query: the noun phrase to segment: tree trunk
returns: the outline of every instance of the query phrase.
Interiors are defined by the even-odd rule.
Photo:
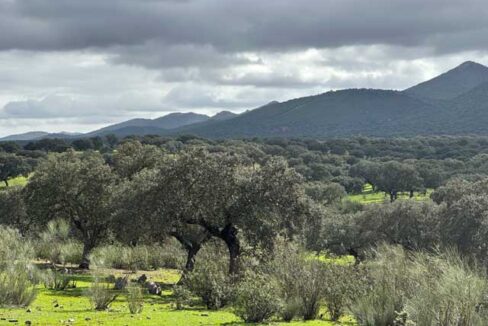
[[[8,180],[4,180],[4,182],[6,186],[6,187],[10,187],[9,186]]]
[[[410,191],[409,197],[412,198],[414,197],[414,192],[415,191],[411,190]]]
[[[393,192],[390,192],[390,201],[391,203],[394,202],[395,198],[395,196]]]
[[[238,273],[239,269],[240,244],[237,236],[238,230],[233,226],[229,224],[222,230],[220,235],[221,239],[223,239],[227,246],[229,253],[229,275],[235,275]]]
[[[85,242],[84,245],[83,250],[81,263],[79,264],[79,268],[82,269],[88,270],[90,266],[90,258],[89,258],[91,251],[92,250],[94,246],[90,243],[89,242]]]

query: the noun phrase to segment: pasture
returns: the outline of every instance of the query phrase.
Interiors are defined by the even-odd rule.
[[[129,325],[172,325],[176,326],[197,325],[244,325],[243,321],[233,313],[232,308],[228,308],[217,310],[208,310],[195,298],[194,303],[181,310],[177,310],[175,304],[175,298],[172,291],[173,285],[180,279],[180,271],[173,269],[160,269],[156,271],[140,271],[136,273],[118,269],[98,269],[88,272],[75,271],[73,278],[76,283],[76,288],[61,290],[50,290],[38,285],[38,295],[34,302],[27,308],[0,308],[0,324],[21,325],[31,324],[36,325],[112,325],[116,326]],[[130,314],[125,295],[121,290],[119,295],[108,311],[95,311],[92,307],[86,293],[94,277],[111,275],[118,276],[129,275],[131,280],[136,280],[141,274],[146,274],[150,280],[160,283],[163,290],[161,296],[146,294],[144,298],[144,307],[141,314]],[[316,325],[325,326],[338,324],[326,320],[327,314],[323,311],[323,319],[305,322],[298,320],[289,323],[277,322],[272,322],[271,325]],[[339,325],[355,325],[350,319],[344,318]]]

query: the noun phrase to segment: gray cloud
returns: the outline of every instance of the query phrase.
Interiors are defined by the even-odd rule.
[[[238,0],[234,1],[216,0],[0,0],[0,134],[28,130],[38,126],[85,131],[99,126],[101,122],[114,122],[134,117],[153,117],[179,110],[191,110],[210,113],[223,109],[239,111],[259,106],[272,100],[284,100],[340,88],[361,87],[401,89],[434,76],[466,60],[488,63],[488,44],[485,40],[488,32],[488,7],[484,0],[371,0]]]

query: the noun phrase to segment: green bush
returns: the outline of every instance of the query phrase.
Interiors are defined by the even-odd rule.
[[[76,288],[76,283],[73,279],[73,277],[67,274],[63,274],[59,272],[51,270],[47,270],[44,274],[44,285],[47,289],[56,290],[64,290],[68,288]]]
[[[294,318],[293,313],[298,313],[306,320],[315,319],[318,314],[323,293],[324,280],[324,264],[318,261],[306,259],[304,253],[298,248],[294,244],[282,242],[276,242],[275,247],[274,258],[269,267],[269,273],[273,275],[278,283],[284,303],[285,308],[282,312],[282,316],[284,320],[290,320]],[[299,303],[300,309],[296,308],[296,303]]]
[[[143,293],[144,293],[143,289],[139,286],[135,285],[137,286],[130,286],[126,288],[127,292],[127,301],[129,310],[131,314],[138,314],[142,312],[144,304],[144,298]]]
[[[93,308],[96,310],[107,310],[113,302],[114,302],[118,295],[112,288],[110,284],[101,282],[98,278],[96,278],[89,289],[87,290],[87,294],[89,298]]]
[[[204,247],[198,255],[197,263],[193,271],[186,274],[182,282],[184,286],[188,288],[193,294],[201,299],[208,309],[218,309],[229,303],[233,298],[234,290],[232,285],[232,281],[228,273],[228,260],[222,249],[217,247],[212,241]]]
[[[34,256],[34,250],[30,242],[24,238],[15,230],[8,228],[0,228],[0,306],[28,306],[35,299],[36,293],[36,281],[37,271],[31,263]]]
[[[62,264],[71,263],[76,264],[81,261],[83,247],[81,243],[75,240],[70,237],[70,225],[64,220],[58,219],[49,222],[45,231],[41,233],[37,242],[36,243],[36,256],[39,258],[48,260],[54,264]]]
[[[191,293],[186,287],[179,285],[174,285],[173,290],[173,296],[175,299],[175,306],[176,310],[181,310],[183,309],[185,305],[189,305],[191,302],[191,298],[192,294]]]
[[[116,245],[107,245],[95,249],[91,256],[92,262],[96,265],[112,268],[121,269],[126,269],[135,271],[140,270],[150,270],[160,268],[181,268],[184,263],[184,252],[177,243],[168,240],[167,244],[159,245],[142,245],[131,247],[118,244]]]
[[[331,321],[337,321],[340,317],[344,315],[346,309],[357,295],[363,292],[364,288],[363,282],[364,280],[362,274],[364,271],[355,266],[343,265],[329,264],[325,265],[324,276],[323,296],[330,316]]]
[[[406,298],[412,293],[414,289],[409,275],[409,268],[410,260],[407,256],[407,252],[398,246],[394,247],[382,246],[375,253],[376,257],[367,263],[369,288],[352,303],[350,309],[357,321],[359,325],[370,326],[384,326],[393,325],[399,314],[404,308]]]
[[[240,282],[236,292],[235,309],[236,314],[246,322],[258,323],[267,320],[280,310],[280,301],[279,290],[275,280],[268,275],[260,273],[248,272],[244,279]]]
[[[34,300],[36,296],[36,290],[35,285],[32,280],[32,276],[29,270],[25,270],[25,266],[15,264],[10,267],[5,269],[0,272],[0,306],[17,306],[22,307],[30,305]]]
[[[468,264],[455,253],[449,253],[439,257],[422,254],[416,254],[411,269],[415,271],[409,274],[416,275],[417,289],[411,298],[407,300],[405,311],[408,319],[418,325],[488,325],[488,313],[486,303],[488,295],[488,284],[485,273],[479,269]]]

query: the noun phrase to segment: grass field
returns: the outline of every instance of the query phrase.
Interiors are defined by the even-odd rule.
[[[375,203],[380,203],[386,201],[390,201],[389,196],[385,196],[384,192],[373,192],[372,186],[370,184],[366,184],[363,189],[363,192],[360,194],[350,195],[346,197],[350,200],[366,204]],[[414,193],[414,200],[427,200],[430,196],[433,190],[428,188],[426,194],[418,193]],[[400,193],[398,197],[399,200],[403,200],[410,199],[408,193]]]
[[[199,304],[180,310],[174,309],[174,300],[171,288],[178,281],[180,274],[175,270],[165,269],[151,272],[140,272],[130,275],[130,279],[135,279],[143,273],[149,276],[150,280],[162,282],[163,292],[162,296],[146,295],[144,309],[141,314],[131,315],[128,309],[124,295],[120,295],[108,311],[93,311],[89,300],[84,294],[93,279],[94,274],[75,274],[76,288],[62,291],[48,290],[40,286],[36,300],[29,308],[0,308],[0,325],[24,325],[29,321],[34,325],[112,325],[116,326],[129,325],[170,325],[175,326],[198,325],[239,325],[244,324],[241,319],[234,314],[230,308],[217,311],[209,311]],[[341,323],[337,324],[324,320],[305,322],[299,320],[289,323],[272,322],[271,325],[318,325],[322,326],[337,325],[355,325],[351,320],[346,319]],[[125,271],[119,270],[97,270],[98,274],[120,276]]]

